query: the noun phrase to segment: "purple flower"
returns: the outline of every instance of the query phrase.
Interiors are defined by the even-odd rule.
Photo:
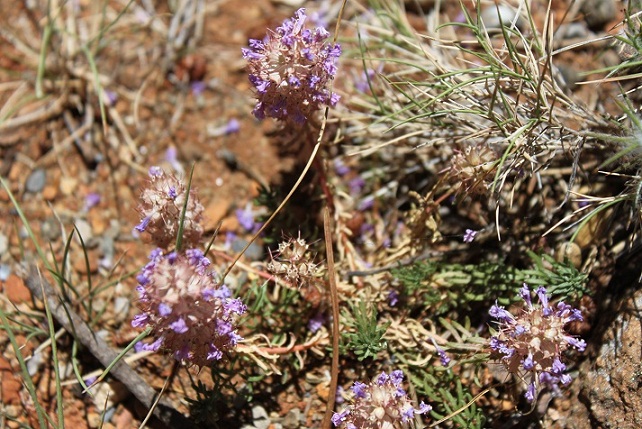
[[[263,41],[249,40],[249,47],[241,50],[244,59],[248,61],[249,79],[255,89],[258,101],[253,111],[254,115],[259,119],[269,116],[295,126],[299,126],[305,122],[324,105],[332,105],[338,101],[338,96],[330,91],[329,87],[337,71],[336,62],[341,53],[341,49],[339,45],[325,43],[329,36],[329,32],[320,26],[313,31],[305,27],[307,17],[304,9],[298,9],[292,18],[286,20],[274,31],[269,32]]]
[[[141,221],[135,228],[136,231],[140,232],[144,232],[151,220],[151,218],[150,217],[146,217],[141,220]]]
[[[346,409],[342,411],[342,412],[334,414],[331,419],[332,423],[337,427],[341,425],[346,419],[350,413],[350,409]]]
[[[523,367],[524,369],[529,371],[533,369],[534,365],[533,358],[532,354],[530,354],[524,359],[523,363]]]
[[[173,331],[179,334],[186,333],[189,329],[187,325],[183,319],[179,317],[179,319],[171,323],[169,326]]]
[[[565,351],[571,346],[582,352],[587,344],[582,340],[568,335],[564,330],[565,325],[571,320],[581,319],[581,314],[567,304],[559,303],[554,312],[544,287],[539,287],[535,292],[538,297],[539,305],[533,305],[531,298],[531,292],[526,284],[519,290],[525,306],[515,317],[496,304],[491,307],[490,314],[498,320],[499,332],[491,338],[489,344],[496,358],[502,362],[508,371],[527,381],[528,385],[525,396],[530,403],[536,399],[540,387],[559,390],[559,384],[567,385],[571,378],[563,372],[568,368],[562,361]]]
[[[533,402],[537,393],[536,388],[536,386],[534,382],[533,382],[529,384],[526,392],[525,395],[524,395],[528,402]]]
[[[376,383],[380,386],[384,385],[389,379],[389,375],[384,372],[382,372],[376,379]]]
[[[477,231],[470,229],[466,229],[465,234],[463,238],[463,241],[466,243],[472,243],[475,238],[478,232],[479,231]]]
[[[399,293],[395,290],[393,289],[389,291],[388,296],[388,301],[390,306],[393,307],[398,303]]]
[[[235,213],[240,225],[247,231],[253,231],[255,227],[254,213],[253,212],[251,203],[247,203],[244,209],[236,209]]]
[[[84,210],[87,211],[92,208],[96,206],[100,203],[101,199],[101,198],[100,194],[93,192],[89,193],[85,198]]]
[[[203,81],[193,81],[190,85],[192,93],[195,97],[201,96],[207,88],[207,84]]]
[[[239,132],[240,128],[240,124],[238,120],[234,118],[230,118],[228,122],[221,126],[215,127],[211,127],[213,128],[208,127],[208,134],[212,137],[217,137],[225,135],[233,134]]]
[[[350,170],[351,169],[347,166],[345,164],[340,158],[335,158],[333,162],[334,163],[334,167],[337,174],[337,175],[342,176],[346,175]]]
[[[165,303],[160,303],[158,309],[159,316],[166,317],[171,314],[171,307]]]
[[[390,375],[390,380],[395,386],[399,386],[402,382],[404,377],[403,371],[399,370],[394,370]]]
[[[134,317],[134,318],[131,323],[132,326],[138,328],[146,325],[149,319],[147,314],[139,314]]]
[[[416,412],[418,414],[424,414],[429,412],[432,410],[432,406],[426,404],[422,401],[420,404],[418,411],[417,409]]]
[[[159,249],[155,249],[150,256],[150,261],[138,276],[140,283],[136,288],[141,297],[138,302],[141,312],[133,318],[132,325],[139,328],[150,328],[151,336],[155,339],[153,343],[138,345],[137,349],[155,351],[161,349],[171,354],[178,360],[188,365],[204,366],[223,357],[224,352],[232,348],[242,339],[236,331],[237,316],[247,311],[245,305],[238,299],[230,299],[230,291],[226,286],[217,283],[215,273],[209,270],[210,262],[199,249],[189,249],[182,253],[173,252],[164,256]]]
[[[514,321],[514,319],[511,313],[510,313],[502,307],[497,305],[497,302],[495,305],[491,306],[489,313],[491,316],[504,322],[506,322],[510,323]]]
[[[366,397],[366,393],[367,385],[364,383],[356,381],[352,387],[352,390],[356,398],[364,398]]]
[[[166,151],[165,155],[165,159],[178,174],[184,174],[184,169],[182,165],[178,159],[178,155],[176,147],[170,145]]]
[[[395,370],[389,375],[383,372],[369,383],[355,382],[352,387],[354,398],[353,403],[341,412],[334,415],[332,420],[335,426],[345,429],[361,428],[406,427],[408,422],[412,420],[416,414],[422,414],[430,411],[431,407],[422,402],[418,409],[415,409],[405,390],[401,386],[404,378],[403,371]]]
[[[520,290],[520,295],[521,297],[529,307],[532,307],[531,294],[530,290],[525,282],[523,285],[521,289]]]
[[[311,333],[315,333],[320,329],[321,329],[326,321],[325,314],[324,316],[323,312],[318,312],[314,317],[310,319],[307,326]]]

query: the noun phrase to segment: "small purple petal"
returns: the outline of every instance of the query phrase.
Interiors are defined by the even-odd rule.
[[[463,239],[464,242],[467,243],[472,243],[475,238],[478,232],[479,231],[477,231],[470,229],[466,229]]]
[[[132,327],[140,328],[144,326],[148,323],[149,317],[146,313],[142,313],[135,316],[131,323]]]
[[[179,318],[168,326],[175,332],[179,334],[182,334],[188,331],[188,327],[183,318]]]
[[[351,389],[355,396],[355,398],[365,398],[366,396],[366,391],[367,387],[366,383],[358,382],[359,381],[355,382]]]

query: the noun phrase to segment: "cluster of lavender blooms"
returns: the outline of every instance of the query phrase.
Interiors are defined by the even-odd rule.
[[[166,248],[171,244],[176,242],[182,212],[186,198],[189,198],[185,212],[183,227],[183,242],[187,246],[193,247],[199,243],[203,233],[203,229],[200,223],[204,209],[198,200],[194,190],[190,190],[188,197],[186,188],[180,180],[174,176],[168,174],[159,167],[154,166],[149,169],[149,183],[142,193],[138,210],[142,217],[141,221],[134,229],[140,233],[147,232],[156,246]]]
[[[355,382],[351,389],[354,395],[354,403],[332,417],[332,421],[335,426],[347,429],[362,428],[366,429],[385,428],[409,428],[416,415],[423,414],[431,411],[432,407],[423,403],[416,410],[402,386],[404,375],[401,370],[394,370],[389,375],[383,372],[368,384],[360,382]]]
[[[509,372],[530,380],[524,397],[530,402],[533,402],[542,388],[547,388],[555,392],[559,392],[559,385],[568,385],[572,378],[566,373],[566,365],[561,361],[564,351],[571,347],[583,353],[586,346],[585,341],[567,334],[563,328],[570,322],[583,320],[581,312],[560,301],[556,306],[550,305],[546,289],[540,286],[535,292],[539,301],[539,305],[534,305],[531,300],[531,291],[525,283],[519,292],[526,305],[520,315],[516,316],[496,304],[491,307],[489,314],[498,320],[500,330],[490,339],[490,346],[497,358],[501,360]]]
[[[235,346],[241,339],[236,330],[237,317],[246,311],[245,305],[238,299],[232,298],[230,290],[218,280],[216,272],[210,268],[211,263],[201,250],[194,248],[200,240],[203,229],[199,222],[203,209],[193,190],[187,195],[185,186],[176,178],[168,175],[158,167],[151,167],[150,172],[151,181],[142,194],[139,210],[143,218],[136,230],[150,232],[152,239],[159,247],[151,252],[150,260],[137,277],[139,298],[138,304],[141,312],[133,318],[132,325],[137,328],[149,328],[154,341],[148,344],[137,343],[136,351],[166,351],[184,364],[202,367],[222,359],[227,351]],[[189,246],[171,252],[167,246],[175,242],[185,198],[188,198],[185,216],[183,242]]]
[[[340,45],[325,42],[331,34],[321,26],[313,30],[304,27],[307,17],[303,7],[295,12],[294,17],[287,19],[274,31],[269,31],[264,40],[250,39],[248,48],[242,48],[242,57],[248,61],[249,79],[256,91],[258,102],[253,111],[254,115],[259,119],[270,117],[283,121],[290,125],[300,126],[308,121],[315,112],[321,109],[322,105],[335,106],[340,97],[328,88],[337,71],[336,62],[341,53]]]
[[[228,288],[217,281],[216,273],[209,269],[210,262],[199,249],[189,249],[180,254],[172,252],[165,256],[159,247],[150,254],[150,261],[138,276],[139,307],[143,311],[133,319],[132,326],[142,328],[151,327],[151,334],[156,340],[150,344],[139,343],[138,350],[147,350],[156,351],[160,349],[170,351],[177,360],[202,367],[222,358],[225,351],[236,345],[241,338],[236,332],[235,325],[237,316],[245,313],[246,307],[239,299],[231,298],[231,293]]]

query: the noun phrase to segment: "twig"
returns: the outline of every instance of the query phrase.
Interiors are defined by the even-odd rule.
[[[67,93],[63,93],[59,98],[52,102],[45,105],[34,111],[15,118],[9,119],[0,123],[0,131],[11,129],[24,126],[34,122],[47,120],[52,117],[57,116],[63,111],[67,101]]]
[[[119,355],[97,335],[93,332],[83,319],[65,304],[52,287],[36,270],[32,270],[25,282],[34,297],[42,300],[44,295],[53,316],[69,333],[75,333],[75,338],[82,344],[107,368]],[[151,408],[155,401],[157,396],[156,392],[130,367],[124,362],[120,360],[112,369],[110,373],[127,387],[130,392],[147,408]],[[154,411],[154,416],[158,418],[166,427],[184,429],[197,427],[190,420],[176,410],[165,400],[161,399]]]

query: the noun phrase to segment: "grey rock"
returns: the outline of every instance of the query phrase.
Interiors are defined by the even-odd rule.
[[[56,241],[60,237],[61,233],[61,229],[59,221],[54,217],[50,216],[43,221],[41,225],[41,233],[44,239],[50,242]]]
[[[561,64],[558,64],[557,68],[561,76],[562,83],[560,84],[571,91],[575,90],[577,87],[577,82],[581,80],[579,73],[572,67]]]
[[[584,0],[584,1],[580,10],[584,15],[584,19],[591,30],[598,31],[603,30],[605,25],[616,18],[617,12],[617,8],[615,2],[612,0]]]
[[[264,254],[262,247],[254,241],[245,252],[245,257],[253,261],[259,260],[263,258]],[[233,240],[231,247],[234,252],[240,252],[247,245],[247,241],[241,238],[237,238]]]
[[[590,33],[585,22],[574,22],[570,23],[561,24],[555,34],[564,39],[569,39],[588,38]]]
[[[25,191],[32,193],[37,193],[41,192],[45,185],[46,181],[46,173],[44,169],[38,168],[31,172],[27,179],[25,183]]]
[[[592,338],[601,344],[599,349],[589,354],[594,356],[584,361],[579,367],[575,375],[571,374],[576,379],[571,383],[567,407],[558,407],[555,427],[571,427],[579,429],[606,428],[616,428],[637,429],[642,427],[642,397],[640,387],[642,383],[642,363],[640,359],[642,352],[642,326],[640,322],[642,309],[642,290],[638,289],[633,295],[623,299],[621,303],[599,314],[602,319],[595,324],[605,325],[600,329],[599,338]]]

